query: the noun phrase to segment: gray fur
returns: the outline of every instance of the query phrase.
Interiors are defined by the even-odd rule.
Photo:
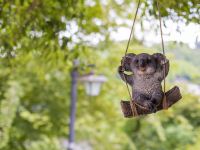
[[[160,104],[162,102],[163,96],[164,95],[162,89],[161,83],[164,78],[164,64],[166,69],[165,72],[165,77],[167,76],[169,69],[169,62],[162,54],[158,53],[151,55],[144,53],[136,55],[131,53],[126,55],[127,57],[128,55],[128,61],[127,61],[125,56],[122,60],[122,64],[125,63],[125,69],[123,66],[119,66],[118,70],[119,74],[123,81],[127,81],[128,84],[132,87],[132,91],[133,99],[139,104],[153,111],[154,113],[156,110],[156,106]],[[130,71],[134,74],[128,75],[123,72],[125,71]]]

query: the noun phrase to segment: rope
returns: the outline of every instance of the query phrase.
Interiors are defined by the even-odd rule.
[[[156,0],[156,5],[158,10],[159,24],[160,30],[161,42],[163,54],[165,57],[165,53],[164,42],[163,37],[162,24],[161,17],[160,8],[158,0]],[[163,69],[164,79],[163,91],[164,93],[163,104],[163,108],[166,109],[167,109],[167,104],[165,92],[166,90],[166,81],[165,77],[167,76],[165,76],[166,70],[166,66],[164,63],[164,71]]]
[[[128,41],[125,52],[124,57],[125,59],[128,50],[131,39],[133,32],[134,27],[136,20],[136,16],[137,18],[138,11],[140,4],[140,0],[138,2],[138,3],[136,11],[132,25],[131,30]],[[135,106],[135,103],[131,101],[133,101],[133,98],[132,98],[130,90],[128,86],[127,80],[124,74],[123,74],[125,81],[126,85],[130,98],[131,104],[130,102],[131,105],[132,113],[136,115],[138,115],[137,110]],[[122,66],[124,66],[124,60],[122,63]]]
[[[140,4],[140,0],[138,2],[138,3],[136,11],[132,25],[131,31],[129,37],[127,45],[125,52],[125,57],[126,55],[129,47],[130,41],[132,36],[135,23],[138,11]]]
[[[134,101],[131,95],[131,94],[130,90],[128,86],[127,80],[124,74],[123,74],[125,81],[126,85],[130,98],[131,109],[133,114],[137,116],[138,114],[136,107],[137,106],[143,109],[146,109],[147,111],[147,108],[138,104],[135,102]],[[158,10],[159,24],[161,40],[162,50],[164,57],[165,55],[165,50],[163,37],[162,24],[161,17],[160,8],[158,0],[156,0],[156,6]],[[140,1],[140,0],[138,2],[138,3],[136,11],[132,25],[131,30],[128,41],[125,51],[124,58],[126,57],[130,43],[133,32],[134,27],[136,20],[136,19],[138,12],[139,7],[141,2]],[[164,93],[163,104],[163,108],[166,109],[167,107],[166,94],[165,96],[166,86],[165,74],[166,72],[166,65],[164,65],[164,71],[163,69],[164,79],[163,91]],[[122,66],[124,66],[124,60],[122,63]]]

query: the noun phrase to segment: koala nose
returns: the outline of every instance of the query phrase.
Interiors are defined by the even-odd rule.
[[[145,67],[145,59],[144,61],[143,59],[139,61],[139,66],[141,67]]]

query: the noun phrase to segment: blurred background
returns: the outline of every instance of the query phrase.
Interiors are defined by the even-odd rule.
[[[176,84],[180,87],[183,98],[171,108],[166,111],[162,111],[155,114],[129,119],[124,119],[120,106],[120,100],[130,100],[126,87],[117,74],[117,69],[125,50],[137,4],[136,0],[0,0],[0,150],[62,150],[67,149],[78,150],[200,150],[200,24],[200,0],[159,0],[161,12],[166,54],[170,61],[170,70],[167,80],[167,91]],[[139,9],[133,36],[130,45],[129,52],[137,53],[146,52],[151,54],[155,52],[162,52],[159,28],[158,13],[155,0],[141,0],[141,5]],[[75,77],[85,75],[93,71],[96,75],[103,74],[105,79],[99,93],[91,96],[86,93],[84,84],[72,80],[71,73],[75,70]],[[76,99],[76,107],[74,127],[74,141],[69,149],[70,121],[70,106],[72,109],[71,97]]]

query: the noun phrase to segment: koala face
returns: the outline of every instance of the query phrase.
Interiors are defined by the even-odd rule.
[[[150,55],[146,53],[143,53],[136,55],[133,57],[132,56],[132,61],[131,61],[130,66],[131,70],[135,73],[133,74],[142,75],[147,75],[152,74],[156,72],[156,58],[152,55]]]

